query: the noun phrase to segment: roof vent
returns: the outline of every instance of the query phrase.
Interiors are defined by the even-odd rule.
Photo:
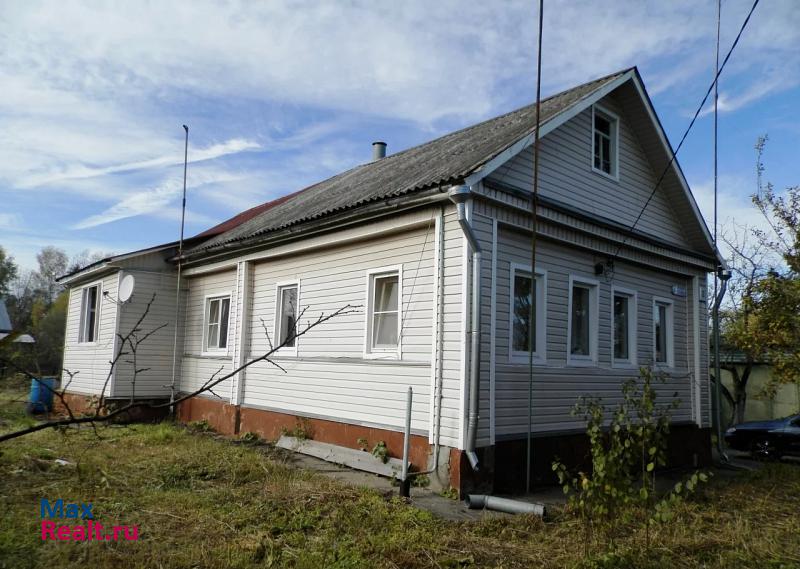
[[[372,160],[376,161],[386,157],[386,143],[381,141],[377,141],[372,143]]]

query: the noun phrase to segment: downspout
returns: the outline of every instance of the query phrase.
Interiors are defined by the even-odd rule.
[[[721,418],[721,377],[719,351],[720,338],[719,315],[720,306],[726,292],[729,279],[731,278],[731,273],[728,269],[719,268],[718,273],[721,284],[720,288],[714,302],[712,314],[714,347],[715,398],[715,417],[717,441],[717,449],[720,459],[725,462],[729,461],[723,446]]]
[[[457,206],[457,218],[472,251],[472,275],[469,285],[472,292],[470,326],[470,342],[469,400],[466,449],[466,455],[473,470],[478,471],[478,458],[475,452],[477,433],[480,375],[480,286],[481,248],[473,229],[466,217],[466,204],[472,197],[470,188],[466,186],[454,186],[449,192],[450,199]]]

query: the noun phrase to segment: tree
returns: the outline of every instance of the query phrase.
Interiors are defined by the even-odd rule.
[[[11,285],[17,276],[18,268],[12,257],[8,255],[2,246],[0,246],[0,298],[9,294]]]
[[[743,352],[751,362],[757,359],[765,359],[772,364],[772,382],[766,387],[769,392],[782,383],[800,383],[800,186],[789,187],[780,195],[770,183],[764,183],[763,153],[768,139],[764,136],[759,138],[756,145],[757,159],[757,191],[752,197],[753,204],[767,223],[767,229],[750,228],[749,234],[755,238],[755,243],[749,245],[732,241],[727,242],[734,252],[733,273],[739,272],[739,285],[734,284],[733,292],[740,285],[739,294],[733,296],[732,312],[725,323],[725,336],[730,345]],[[745,396],[737,410],[738,417],[743,418]],[[738,382],[746,387],[747,377],[740,376]]]
[[[38,269],[34,281],[37,288],[41,291],[48,303],[52,302],[63,287],[55,280],[66,273],[69,261],[68,257],[64,251],[52,246],[47,246],[40,251],[37,255]]]

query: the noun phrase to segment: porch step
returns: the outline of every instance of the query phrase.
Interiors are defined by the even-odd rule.
[[[278,447],[314,457],[333,463],[391,478],[400,478],[402,470],[402,460],[394,458],[389,458],[385,462],[366,451],[357,450],[322,442],[282,435],[275,445]]]

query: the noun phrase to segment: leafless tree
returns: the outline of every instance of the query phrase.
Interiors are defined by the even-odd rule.
[[[49,419],[35,425],[0,435],[0,443],[50,428],[65,428],[82,425],[89,425],[96,429],[97,425],[131,417],[133,413],[147,409],[154,410],[164,409],[181,403],[204,393],[214,394],[215,387],[250,366],[260,362],[266,362],[286,373],[284,368],[271,359],[274,353],[284,346],[330,320],[357,311],[359,307],[348,304],[329,313],[321,313],[315,318],[302,323],[306,310],[301,311],[294,324],[294,328],[281,343],[274,345],[265,327],[268,343],[268,350],[227,373],[223,373],[224,367],[220,368],[198,388],[175,399],[172,403],[159,403],[137,400],[135,396],[136,379],[138,375],[147,372],[148,368],[140,367],[137,353],[140,347],[165,325],[145,330],[144,324],[155,298],[153,294],[135,325],[125,334],[117,334],[118,348],[110,362],[109,370],[100,393],[88,413],[77,413],[71,408],[67,395],[71,382],[78,373],[64,369],[65,383],[57,389],[53,389],[33,375],[15,365],[13,361],[0,357],[0,365],[5,365],[22,373],[32,380],[39,381],[42,387],[51,391],[62,407],[65,415],[59,418]],[[114,370],[122,362],[132,366],[132,382],[131,393],[127,403],[108,402],[106,394]]]

